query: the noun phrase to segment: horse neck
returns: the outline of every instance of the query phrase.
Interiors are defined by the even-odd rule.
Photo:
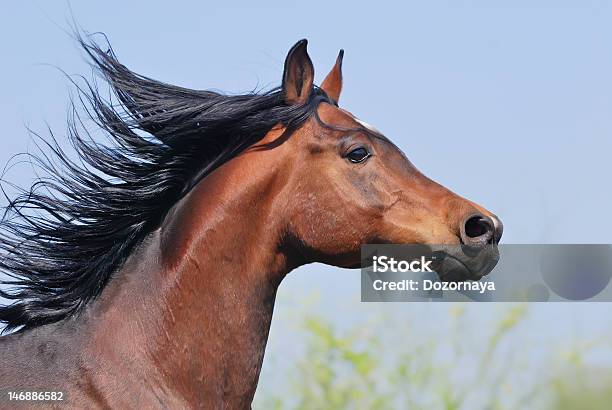
[[[118,344],[119,355],[136,367],[146,365],[163,391],[173,391],[189,401],[203,403],[207,400],[221,400],[234,405],[248,405],[254,394],[267,340],[277,287],[286,273],[296,265],[296,259],[282,248],[284,199],[281,192],[282,180],[272,158],[248,159],[253,153],[227,163],[205,179],[174,207],[162,225],[127,262],[122,272],[103,294],[96,315],[96,332],[92,346],[105,346],[110,342]],[[256,168],[255,164],[269,164],[267,169]]]

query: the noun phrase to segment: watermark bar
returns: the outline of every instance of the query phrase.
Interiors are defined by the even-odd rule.
[[[612,245],[504,245],[473,248],[458,245],[454,246],[394,245],[366,245],[362,247],[361,302],[560,302],[579,301],[612,302]]]

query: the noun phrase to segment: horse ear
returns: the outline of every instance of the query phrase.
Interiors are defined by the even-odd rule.
[[[311,60],[307,52],[307,40],[305,39],[299,41],[292,47],[287,56],[285,61],[282,85],[282,90],[285,102],[289,104],[303,104],[307,102],[313,89],[314,77],[314,68]]]
[[[338,103],[342,88],[342,65],[344,50],[341,49],[336,60],[335,64],[322,83],[321,88],[325,91],[328,96]]]

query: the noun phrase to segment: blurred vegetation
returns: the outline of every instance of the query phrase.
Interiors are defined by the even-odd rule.
[[[441,339],[439,334],[406,332],[401,330],[410,327],[381,320],[378,325],[365,323],[339,330],[320,316],[310,315],[303,318],[305,336],[303,354],[295,366],[291,366],[286,381],[287,386],[271,391],[269,384],[261,384],[254,405],[254,409],[291,409],[295,410],[342,409],[447,409],[612,409],[612,375],[609,371],[592,369],[584,364],[583,356],[596,347],[610,348],[603,340],[597,343],[586,341],[565,346],[563,341],[547,349],[550,356],[534,364],[530,342],[511,336],[517,327],[522,325],[529,313],[527,305],[511,305],[500,311],[496,323],[486,329],[475,329],[469,325],[470,318],[465,314],[465,308],[458,304],[449,310],[452,332]]]

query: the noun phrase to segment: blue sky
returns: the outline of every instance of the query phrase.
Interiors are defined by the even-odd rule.
[[[542,243],[611,242],[612,219],[605,216],[612,201],[611,191],[605,188],[611,165],[608,156],[612,143],[612,29],[608,24],[612,11],[606,2],[539,2],[536,8],[529,2],[512,2],[513,8],[489,2],[405,2],[401,5],[379,2],[367,6],[317,3],[285,2],[252,3],[212,6],[203,2],[148,2],[145,8],[134,3],[108,1],[97,4],[72,3],[75,18],[87,31],[105,31],[122,61],[134,70],[161,80],[196,88],[212,88],[234,92],[279,85],[285,53],[296,40],[307,37],[319,82],[329,69],[340,47],[345,49],[343,106],[390,136],[426,174],[459,193],[482,204],[501,216],[506,226],[505,243]],[[0,71],[3,160],[28,146],[24,123],[41,131],[46,120],[58,134],[63,130],[69,86],[54,65],[74,75],[90,72],[74,42],[62,31],[68,27],[70,13],[67,3],[25,2],[6,6],[0,20],[2,66]]]
[[[75,18],[87,31],[105,31],[121,61],[135,71],[160,80],[194,88],[210,88],[236,92],[279,85],[285,53],[298,39],[307,38],[319,82],[331,67],[340,47],[345,49],[344,71],[345,89],[340,104],[393,139],[426,175],[497,213],[505,224],[504,243],[612,243],[612,192],[609,181],[612,170],[612,13],[609,1],[522,1],[504,2],[454,1],[348,3],[315,1],[229,2],[146,2],[109,1],[72,3]],[[90,73],[76,44],[65,34],[70,18],[68,3],[22,1],[4,5],[0,20],[0,84],[1,162],[31,146],[25,126],[44,132],[47,122],[60,138],[65,128],[66,110],[70,86],[54,65],[73,75]],[[336,312],[330,317],[339,321],[368,309],[359,305],[359,273],[315,264],[291,274],[282,285],[277,310],[292,303],[288,295],[322,293],[316,309]],[[537,306],[533,325],[554,332],[597,332],[608,305],[575,305]],[[275,324],[271,337],[275,344],[284,344],[291,330]],[[26,166],[10,175],[16,183],[29,184],[33,175]],[[399,316],[410,309],[409,304],[381,307]],[[433,305],[423,308],[432,317],[445,315],[442,307]],[[569,317],[569,325],[554,318]]]

